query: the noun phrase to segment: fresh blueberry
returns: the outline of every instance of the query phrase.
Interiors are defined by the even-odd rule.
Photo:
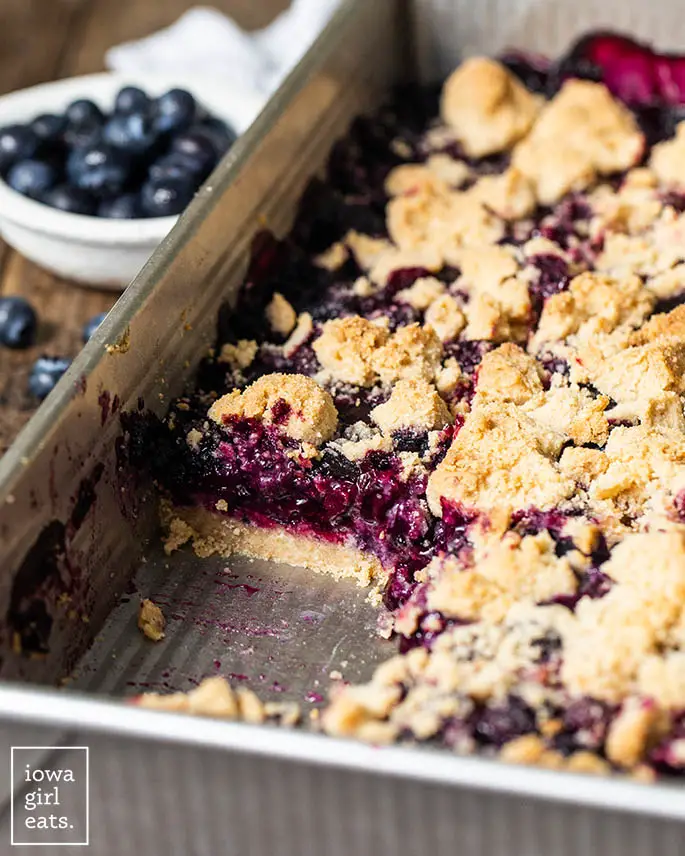
[[[51,142],[57,140],[65,130],[67,125],[67,121],[65,115],[47,114],[41,114],[34,119],[29,126],[41,142]]]
[[[72,150],[67,160],[67,173],[69,178],[79,189],[88,191],[98,198],[117,195],[121,192],[129,176],[130,168],[129,160],[125,153],[105,143],[99,143],[92,146]]]
[[[141,154],[150,150],[157,140],[157,135],[152,118],[141,112],[137,112],[124,115],[115,115],[104,125],[103,139],[115,147],[134,154]]]
[[[0,170],[4,171],[17,161],[32,157],[36,150],[39,141],[37,135],[28,125],[10,125],[0,129]]]
[[[103,200],[99,205],[97,209],[97,216],[105,218],[116,219],[133,219],[140,216],[140,205],[139,198],[137,194],[130,193]]]
[[[144,216],[153,217],[160,217],[180,214],[192,199],[196,188],[194,183],[186,179],[180,178],[165,178],[156,180],[150,179],[143,185],[141,193],[141,209]]]
[[[193,96],[185,90],[176,88],[170,90],[158,98],[155,103],[155,120],[157,129],[162,133],[182,131],[190,126],[196,118],[197,110],[197,105]]]
[[[31,305],[24,299],[20,297],[1,297],[0,302],[0,343],[12,349],[24,349],[31,346],[35,342],[37,327],[37,316]]]
[[[95,124],[102,124],[104,121],[104,115],[98,106],[92,101],[88,99],[79,99],[74,101],[66,108],[65,113],[66,118],[70,124],[76,125]]]
[[[87,192],[71,185],[63,184],[55,187],[44,195],[40,201],[54,208],[71,213],[85,215],[93,215],[96,211],[96,204],[92,196]]]
[[[200,124],[194,126],[192,130],[204,136],[212,143],[219,158],[228,150],[235,141],[237,137],[236,133],[230,128],[222,120],[215,117],[209,117]]]
[[[7,178],[8,184],[19,193],[34,199],[40,198],[56,184],[57,174],[53,166],[43,161],[32,159],[16,162],[10,169]]]
[[[83,328],[82,334],[83,342],[87,343],[102,323],[108,313],[104,312],[96,315],[87,321]]]
[[[115,113],[127,115],[136,112],[147,110],[150,104],[150,100],[146,93],[138,87],[130,86],[126,86],[119,90],[115,100],[114,107]]]
[[[168,178],[181,178],[198,184],[198,162],[179,153],[175,152],[166,155],[156,161],[150,166],[148,174],[151,179],[158,180]]]
[[[69,123],[66,128],[63,134],[63,140],[66,145],[71,148],[80,148],[95,145],[101,140],[103,131],[103,126],[102,122],[96,121],[89,121],[81,123]]]
[[[189,161],[196,163],[196,172],[204,178],[209,174],[216,164],[217,160],[217,153],[212,143],[204,134],[193,129],[176,137],[173,141],[171,147],[172,153],[181,155]]]
[[[29,392],[35,397],[42,401],[50,393],[69,366],[71,361],[61,357],[54,357],[43,355],[37,359],[30,373],[28,383]]]

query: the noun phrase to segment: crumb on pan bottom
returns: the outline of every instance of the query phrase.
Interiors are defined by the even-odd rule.
[[[203,680],[197,687],[190,691],[165,694],[150,692],[144,693],[131,701],[138,706],[153,710],[184,713],[201,716],[241,721],[253,724],[259,724],[270,721],[280,725],[293,726],[300,720],[301,712],[298,705],[293,702],[262,702],[253,691],[245,687],[232,688],[224,677],[214,676]]]

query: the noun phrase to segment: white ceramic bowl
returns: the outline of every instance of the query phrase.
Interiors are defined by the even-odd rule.
[[[125,220],[108,219],[67,213],[22,196],[0,179],[0,232],[8,244],[42,267],[62,277],[85,284],[120,290],[130,282],[175,223],[178,217]],[[116,93],[124,85],[137,85],[151,95],[159,95],[176,85],[190,90],[198,101],[214,115],[224,120],[239,134],[249,126],[261,108],[261,98],[255,92],[235,91],[208,80],[176,80],[168,76],[148,75],[134,79],[121,75],[104,73],[72,78],[36,86],[0,97],[0,126],[29,121],[41,113],[59,113],[76,98],[90,98],[103,109],[111,110]]]

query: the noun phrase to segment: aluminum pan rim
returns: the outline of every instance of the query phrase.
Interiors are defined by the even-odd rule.
[[[685,821],[685,800],[680,785],[667,783],[645,784],[616,777],[599,777],[545,770],[539,767],[508,764],[475,756],[455,756],[444,750],[430,750],[418,747],[378,746],[311,733],[204,718],[199,730],[196,717],[143,709],[112,700],[96,699],[70,691],[34,688],[27,690],[16,684],[0,686],[0,717],[11,719],[21,710],[22,722],[51,726],[57,725],[131,738],[177,743],[316,765],[412,779],[428,784],[439,784],[584,806]]]

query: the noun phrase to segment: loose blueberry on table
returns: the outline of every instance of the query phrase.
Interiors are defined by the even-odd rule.
[[[89,319],[84,326],[82,334],[83,343],[87,343],[101,325],[108,313],[104,312],[96,315]]]
[[[0,297],[0,344],[13,349],[26,349],[35,343],[38,321],[35,311],[28,301],[20,297]]]
[[[174,403],[165,419],[137,413],[126,420],[131,465],[150,471],[162,492],[169,551],[193,540],[198,554],[242,552],[298,562],[377,586],[401,652],[363,687],[341,687],[322,716],[326,732],[378,742],[424,741],[519,762],[584,772],[685,773],[685,382],[685,130],[679,59],[606,33],[585,38],[557,62],[510,53],[499,62],[474,57],[456,69],[441,90],[404,90],[372,119],[360,118],[331,154],[327,181],[310,185],[289,238],[280,242],[260,235],[238,303],[220,313],[217,342],[200,366],[195,388]],[[189,131],[172,152],[195,157],[196,132]],[[159,169],[177,168],[170,156]]]
[[[53,390],[59,380],[69,367],[71,360],[62,357],[43,355],[37,359],[30,372],[28,383],[28,388],[31,395],[41,401]]]
[[[63,114],[41,114],[25,124],[16,124],[0,128],[0,174],[15,191],[64,212],[115,219],[128,219],[177,215],[186,207],[199,187],[235,140],[236,135],[223,121],[207,113],[188,91],[173,89],[154,99],[138,87],[126,86],[117,93],[112,113],[107,115],[90,99],[79,99],[68,105]]]

